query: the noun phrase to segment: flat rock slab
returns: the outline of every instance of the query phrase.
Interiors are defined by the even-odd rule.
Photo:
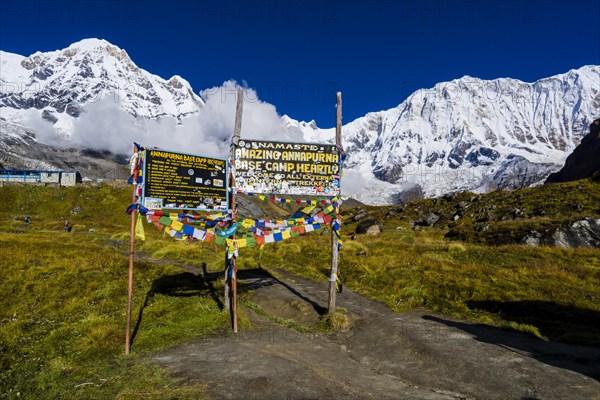
[[[600,348],[580,346],[544,341],[522,334],[478,324],[467,323],[419,312],[395,313],[382,304],[344,289],[337,299],[338,306],[346,309],[351,321],[350,330],[332,336],[300,333],[272,323],[246,310],[254,328],[236,334],[212,335],[159,353],[153,358],[169,372],[190,382],[207,384],[209,397],[216,399],[410,399],[586,400],[600,399]],[[327,303],[327,282],[315,283],[278,270],[276,278],[267,273],[240,271],[240,278],[253,293],[251,299],[273,315],[293,320],[304,326],[317,322]]]

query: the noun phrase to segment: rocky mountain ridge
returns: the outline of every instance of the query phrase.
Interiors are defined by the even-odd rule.
[[[188,82],[179,76],[174,76],[167,80],[163,79],[140,68],[132,61],[126,51],[104,40],[94,39],[85,39],[71,45],[66,49],[43,53],[37,52],[27,57],[0,51],[1,74],[0,81],[3,89],[0,93],[0,106],[3,115],[18,123],[20,115],[18,111],[29,110],[37,110],[41,118],[53,123],[63,135],[70,135],[71,118],[76,118],[84,111],[86,106],[107,97],[119,104],[122,109],[135,117],[158,119],[167,116],[175,117],[181,122],[183,118],[196,112],[203,104],[202,99],[194,93]]]
[[[348,154],[347,169],[360,171],[360,175],[370,181],[364,184],[364,192],[376,194],[383,202],[371,197],[369,203],[390,203],[395,193],[410,189],[428,197],[461,190],[483,192],[499,188],[517,188],[542,183],[549,174],[557,170],[585,134],[588,126],[600,114],[600,66],[586,66],[579,69],[532,83],[527,83],[512,79],[499,79],[487,81],[466,77],[415,92],[396,108],[372,113],[344,125],[343,134],[344,147]],[[288,127],[302,130],[306,136],[316,141],[324,139],[333,141],[334,130],[322,130],[287,119]]]
[[[550,175],[545,183],[563,182],[589,178],[600,175],[600,117],[590,125],[590,132],[584,137],[579,145],[575,149],[572,154],[568,156],[564,167],[559,171]]]
[[[464,190],[484,192],[499,188],[518,188],[541,183],[553,172],[557,171],[582,139],[590,123],[597,118],[600,111],[600,66],[586,66],[528,84],[508,77],[487,81],[467,76],[426,89],[418,90],[393,109],[371,113],[343,125],[343,143],[347,156],[342,186],[344,192],[370,204],[388,204]],[[172,119],[180,126],[196,126],[195,117],[204,106],[204,102],[183,78],[177,76],[165,80],[138,67],[125,51],[104,40],[85,39],[62,50],[44,53],[39,52],[26,57],[0,51],[0,85],[0,116],[6,123],[31,133],[29,142],[43,140],[35,128],[26,128],[25,122],[35,120],[43,127],[52,127],[56,135],[69,137],[82,117],[104,112],[101,107],[95,107],[99,101],[111,101],[128,116],[125,122],[140,131],[153,129],[143,121]],[[301,137],[310,142],[333,142],[334,129],[321,129],[313,122],[300,122],[283,115],[280,120],[282,136]],[[14,148],[26,146],[18,141],[0,151],[18,153]],[[78,132],[79,138],[87,132]]]

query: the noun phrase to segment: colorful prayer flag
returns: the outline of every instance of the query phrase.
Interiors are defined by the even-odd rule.
[[[145,242],[145,233],[140,213],[138,213],[136,222],[135,227],[135,237],[140,239]]]

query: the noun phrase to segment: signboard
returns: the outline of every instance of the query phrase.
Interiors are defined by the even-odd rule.
[[[192,210],[209,210],[224,211],[228,210],[228,185],[227,164],[226,160],[186,154],[160,149],[147,149],[145,154],[144,167],[143,205],[150,209],[174,208]]]
[[[293,143],[250,140],[241,140],[234,153],[236,172],[235,170],[236,187],[242,191],[256,193],[333,196],[338,195],[340,191],[341,158],[337,146],[329,144]]]

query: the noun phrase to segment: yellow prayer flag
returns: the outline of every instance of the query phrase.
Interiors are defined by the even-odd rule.
[[[312,210],[315,210],[313,209],[317,206],[312,205],[307,207],[302,210],[302,213],[306,214],[310,214]]]
[[[283,231],[282,233],[282,237],[283,239],[287,239],[291,238],[291,234],[290,231]]]
[[[237,239],[238,248],[242,248],[247,246],[247,239],[243,238],[241,239]]]
[[[137,220],[135,226],[135,237],[140,239],[145,242],[145,233],[141,216],[138,212],[137,216]]]
[[[170,226],[171,228],[172,229],[176,231],[181,231],[183,227],[183,223],[182,223],[178,221],[173,221]]]

